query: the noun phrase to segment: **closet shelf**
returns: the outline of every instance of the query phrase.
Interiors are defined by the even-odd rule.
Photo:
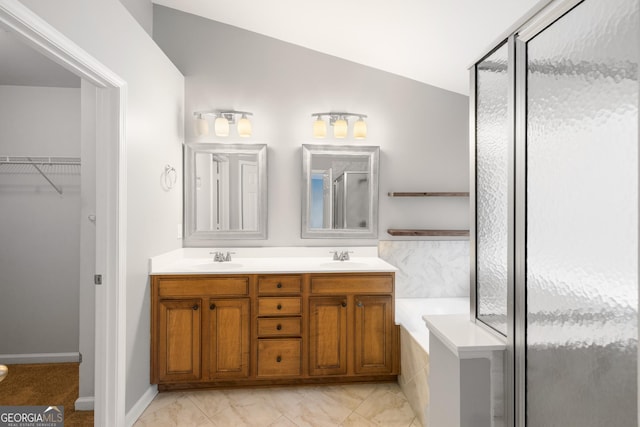
[[[388,197],[469,197],[469,192],[388,192]]]
[[[12,156],[0,156],[0,172],[7,174],[40,174],[55,190],[61,196],[63,192],[61,187],[53,182],[49,175],[79,175],[81,171],[80,169],[81,163],[80,158],[72,157]]]
[[[413,237],[420,236],[446,236],[469,237],[469,230],[445,230],[423,229],[388,229],[387,232],[389,235],[396,236],[409,236]]]

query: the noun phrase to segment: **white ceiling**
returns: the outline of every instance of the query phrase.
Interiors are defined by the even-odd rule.
[[[387,0],[268,0],[151,0],[156,4],[169,7],[258,33],[301,46],[463,94],[468,94],[468,67],[481,55],[513,24],[541,1],[539,0],[399,0],[395,3]]]

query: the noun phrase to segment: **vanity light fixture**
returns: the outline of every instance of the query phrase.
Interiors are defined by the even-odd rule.
[[[196,118],[196,132],[197,136],[203,136],[208,134],[209,130],[209,126],[206,117],[211,116],[215,117],[214,126],[214,132],[216,136],[223,137],[230,136],[230,124],[236,124],[236,116],[239,115],[241,116],[237,123],[237,132],[240,137],[250,137],[252,133],[252,126],[250,120],[246,117],[254,114],[250,112],[233,110],[211,110],[207,111],[198,111],[193,113]]]
[[[209,126],[207,120],[201,115],[203,114],[198,114],[196,120],[196,132],[197,136],[207,135],[209,131]]]
[[[367,132],[367,127],[364,120],[367,116],[363,114],[343,112],[328,112],[326,113],[313,113],[312,116],[316,118],[313,124],[313,137],[318,138],[324,138],[326,135],[326,123],[323,116],[329,117],[329,123],[333,128],[333,134],[335,138],[345,138],[348,133],[348,117],[358,117],[357,121],[354,123],[353,132],[353,137],[356,139],[362,139],[366,138]]]

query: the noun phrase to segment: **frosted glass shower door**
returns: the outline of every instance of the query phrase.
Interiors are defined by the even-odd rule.
[[[638,92],[639,13],[637,0],[586,0],[525,43],[526,56],[519,64],[526,63],[526,269],[526,426],[531,427],[575,426],[586,427],[637,426],[638,188]]]

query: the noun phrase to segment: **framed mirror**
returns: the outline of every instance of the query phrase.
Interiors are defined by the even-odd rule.
[[[303,177],[302,182],[302,238],[377,238],[378,230],[378,189],[379,147],[363,146],[306,145],[302,146]]]
[[[202,246],[207,244],[216,245],[212,240],[229,239],[267,239],[267,144],[235,144],[189,143],[184,146],[185,175],[184,210],[185,231],[184,242],[186,246]]]

